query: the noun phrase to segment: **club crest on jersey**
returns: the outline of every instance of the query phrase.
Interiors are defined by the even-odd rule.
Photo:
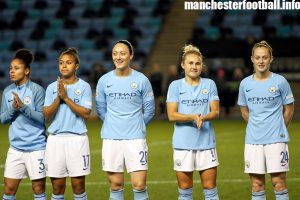
[[[31,102],[31,98],[28,96],[27,95],[24,99],[24,104],[29,105]]]
[[[276,92],[276,88],[273,86],[269,88],[269,92],[274,93]]]
[[[80,89],[76,89],[75,92],[76,95],[80,95],[81,94],[81,90]]]
[[[210,92],[206,89],[203,89],[202,92],[202,93],[206,95]]]
[[[131,88],[133,89],[137,89],[138,86],[136,82],[132,82],[134,83],[131,83]]]

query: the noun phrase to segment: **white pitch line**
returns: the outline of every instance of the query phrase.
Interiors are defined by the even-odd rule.
[[[248,179],[218,179],[217,182],[220,183],[220,182],[227,183],[242,183],[249,182],[250,184],[250,180]],[[147,185],[155,185],[172,184],[177,184],[176,180],[157,181],[156,181],[155,180],[153,181],[147,181]],[[86,182],[87,187],[88,186],[101,185],[108,185],[108,182],[103,181],[95,182],[96,181],[92,181],[90,182]],[[288,178],[288,182],[300,182],[300,178]],[[31,186],[31,183],[21,183],[20,186]],[[131,185],[131,182],[127,182],[129,181],[125,182],[126,185]],[[200,183],[200,180],[195,180],[194,183]],[[49,182],[47,182],[47,185],[49,186],[52,184]],[[67,185],[70,186],[70,182],[68,180]]]
[[[94,154],[100,154],[101,153],[101,149],[96,149],[98,150],[93,150],[89,153]]]
[[[148,146],[155,146],[164,145],[171,144],[171,141],[165,141],[167,140],[163,141],[160,141],[149,143]]]

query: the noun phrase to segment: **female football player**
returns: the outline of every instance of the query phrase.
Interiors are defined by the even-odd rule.
[[[198,171],[200,176],[205,198],[207,200],[219,200],[216,182],[218,160],[216,150],[216,143],[214,131],[211,121],[219,118],[219,99],[216,86],[213,80],[200,77],[203,67],[203,57],[198,48],[192,45],[188,45],[183,48],[182,62],[181,65],[184,71],[185,77],[181,79],[173,81],[169,86],[167,98],[167,111],[168,117],[171,122],[175,122],[173,138],[173,146],[174,170],[175,170],[179,188],[179,200],[191,200],[193,188],[193,170]]]
[[[294,98],[288,82],[284,77],[270,71],[270,66],[273,60],[272,49],[270,45],[265,40],[255,44],[252,50],[252,54],[251,59],[253,63],[254,73],[242,80],[239,90],[238,104],[240,107],[243,119],[247,122],[244,156],[245,164],[245,173],[249,174],[252,185],[252,200],[266,199],[265,192],[265,174],[268,173],[271,175],[271,179],[275,192],[276,200],[285,200],[289,199],[286,183],[286,173],[289,169],[289,154],[287,142],[289,141],[289,136],[287,128],[292,118],[294,110]]]
[[[34,58],[32,52],[26,49],[19,49],[16,53],[10,64],[10,78],[13,83],[7,87],[5,89],[2,95],[1,116],[1,122],[4,124],[10,123],[9,132],[9,137],[10,147],[8,151],[5,165],[4,180],[4,191],[3,200],[16,200],[15,196],[19,186],[21,179],[29,177],[32,183],[32,187],[34,194],[34,199],[42,200],[46,200],[45,187],[45,177],[46,177],[44,161],[44,157],[46,145],[46,138],[43,111],[45,92],[43,88],[29,79],[30,73],[30,65]]]
[[[148,163],[147,164],[148,149],[146,141],[146,126],[154,115],[154,98],[152,88],[148,79],[141,73],[135,70],[130,67],[130,62],[133,58],[133,46],[126,40],[121,40],[116,42],[112,50],[112,57],[115,67],[115,69],[101,77],[98,82],[96,92],[96,106],[97,112],[103,123],[101,134],[103,140],[102,155],[102,164],[103,170],[107,172],[110,185],[110,199],[119,200],[123,200],[124,176],[124,166],[126,166],[127,172],[130,173],[134,194],[134,200],[146,200],[148,197],[146,182]]]
[[[71,182],[75,200],[87,200],[87,195],[85,191],[85,176],[90,174],[90,156],[89,143],[85,121],[89,117],[92,106],[92,92],[89,84],[76,76],[76,73],[79,68],[79,58],[77,54],[77,50],[72,47],[61,53],[59,57],[59,69],[62,78],[58,77],[56,81],[49,85],[46,91],[46,95],[44,107],[44,112],[46,120],[52,118],[52,122],[48,128],[49,135],[47,143],[45,158],[45,163],[47,167],[46,172],[47,176],[51,177],[53,191],[52,196],[52,200],[60,199],[64,199],[64,194],[66,186],[66,178],[67,176],[71,177]]]

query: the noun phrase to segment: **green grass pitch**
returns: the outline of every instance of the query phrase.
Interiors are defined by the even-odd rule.
[[[220,199],[225,200],[241,200],[250,199],[251,188],[248,175],[243,173],[244,168],[243,157],[245,123],[240,120],[218,120],[213,123],[215,128],[217,143],[217,150],[220,164],[218,168],[218,179],[217,181]],[[147,128],[147,138],[149,150],[149,156],[148,187],[150,199],[159,200],[175,200],[178,196],[176,179],[173,169],[171,137],[172,139],[173,124],[167,121],[152,121]],[[92,174],[86,178],[86,190],[90,200],[108,199],[109,191],[109,186],[105,174],[101,169],[101,142],[99,134],[101,125],[101,121],[89,121],[88,126],[91,151],[91,168]],[[289,128],[291,140],[289,144],[290,156],[290,172],[288,172],[288,186],[291,200],[300,199],[300,156],[300,148],[298,147],[300,139],[300,121],[293,120]],[[0,145],[0,179],[3,180],[4,165],[7,151],[9,146],[8,141],[7,126],[1,126]],[[23,180],[20,185],[17,195],[17,200],[26,200],[33,199],[29,180]],[[193,195],[194,199],[204,199],[198,173],[194,172],[194,190]],[[127,174],[125,180],[125,199],[129,200],[133,199],[133,195],[129,177]],[[275,199],[269,176],[267,174],[267,199]],[[68,181],[65,199],[69,200],[73,199],[70,183],[70,179]],[[50,199],[51,189],[50,179],[47,179],[47,193],[48,199]],[[1,196],[3,193],[3,184],[1,184]]]

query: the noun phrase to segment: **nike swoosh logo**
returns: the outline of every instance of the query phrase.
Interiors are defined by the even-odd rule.
[[[246,88],[246,92],[248,92],[252,90],[252,89],[247,90]]]
[[[113,85],[107,85],[107,88],[109,88]]]
[[[14,100],[8,100],[8,102],[12,102]]]
[[[53,90],[53,94],[56,94],[58,92],[54,91]]]
[[[179,95],[185,94],[187,92],[180,92]]]

